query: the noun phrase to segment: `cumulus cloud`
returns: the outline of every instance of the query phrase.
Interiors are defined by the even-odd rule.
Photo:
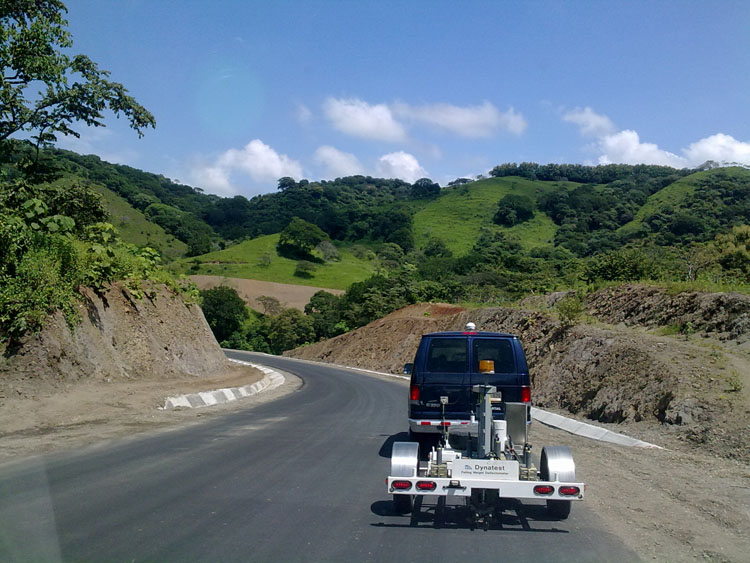
[[[231,184],[228,171],[218,166],[206,166],[194,168],[191,175],[191,181],[209,192],[225,196],[235,195],[237,192],[236,188]]]
[[[680,168],[687,166],[687,160],[662,149],[653,143],[642,143],[637,132],[630,130],[625,130],[614,134],[601,137],[600,142],[600,147],[603,153],[599,158],[599,164],[621,163],[628,164],[646,164],[665,165]]]
[[[406,132],[402,124],[395,119],[390,108],[384,104],[371,105],[364,101],[357,99],[344,99],[328,98],[323,105],[324,114],[328,118],[335,128],[344,133],[361,138],[393,142],[406,140]]]
[[[238,192],[232,181],[232,177],[236,174],[247,174],[256,182],[273,182],[286,175],[299,180],[303,176],[301,164],[284,154],[280,154],[259,139],[254,139],[241,149],[229,149],[222,154],[211,164],[194,166],[191,172],[191,178],[199,186],[212,192],[225,195],[231,195]]]
[[[616,131],[615,127],[611,120],[605,115],[596,113],[589,106],[584,108],[576,108],[565,113],[562,117],[563,120],[578,125],[583,135],[600,136],[611,134]]]
[[[398,178],[410,183],[415,181],[428,175],[425,169],[421,167],[416,158],[412,155],[403,151],[398,151],[381,156],[377,166],[378,174],[387,178]]]
[[[735,163],[750,165],[750,143],[740,141],[729,135],[719,133],[699,140],[682,149],[679,155],[662,149],[655,143],[642,142],[637,132],[633,130],[616,131],[612,121],[605,115],[596,113],[590,107],[574,109],[563,114],[562,120],[578,125],[582,134],[597,137],[592,146],[600,153],[598,164],[622,163],[627,164],[646,164],[665,165],[677,168],[698,166],[709,160],[725,163]]]
[[[688,148],[683,151],[685,155],[691,163],[702,164],[708,160],[712,160],[720,162],[737,163],[750,165],[750,143],[738,141],[731,136],[719,133],[700,140],[691,144]]]
[[[515,134],[521,134],[527,126],[525,119],[511,107],[506,113],[501,112],[490,102],[486,101],[480,105],[463,107],[445,103],[428,104],[416,106],[398,102],[393,105],[393,110],[396,115],[404,119],[437,127],[465,137],[489,137],[499,130],[506,130]]]
[[[298,179],[302,178],[302,168],[300,164],[286,155],[277,153],[275,150],[258,139],[254,139],[242,149],[229,149],[218,158],[217,165],[223,169],[240,171],[248,174],[256,181],[263,181],[276,180],[281,177],[288,176]]]
[[[314,157],[316,162],[325,166],[327,177],[332,178],[354,175],[363,174],[363,168],[360,162],[355,155],[341,151],[331,146],[324,145],[319,147],[315,152]]]

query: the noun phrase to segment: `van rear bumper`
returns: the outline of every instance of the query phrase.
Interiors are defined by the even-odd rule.
[[[477,423],[469,420],[449,419],[444,420],[426,419],[417,419],[409,418],[409,428],[412,433],[435,434],[442,433],[445,427],[455,427],[468,430],[473,428],[476,432],[477,427]]]

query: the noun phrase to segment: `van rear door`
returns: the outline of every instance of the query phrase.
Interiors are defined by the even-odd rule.
[[[445,418],[450,419],[468,419],[468,413],[472,410],[470,402],[471,398],[469,366],[469,340],[464,336],[429,337],[421,344],[427,348],[421,356],[422,365],[418,366],[421,386],[420,397],[420,405],[412,407],[412,417],[417,418],[440,419],[442,411],[440,396],[448,396],[448,402],[445,406]]]
[[[486,337],[476,336],[472,338],[471,349],[472,355],[471,378],[471,385],[484,384],[494,385],[501,394],[503,402],[521,402],[521,386],[525,384],[523,380],[523,375],[520,371],[518,363],[516,359],[514,339],[506,337]],[[480,373],[479,366],[481,360],[491,360],[494,365],[494,373],[486,374]],[[503,415],[499,406],[495,415]]]

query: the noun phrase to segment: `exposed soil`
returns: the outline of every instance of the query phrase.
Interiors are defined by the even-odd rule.
[[[260,312],[265,312],[263,306],[256,299],[262,296],[272,296],[279,300],[283,307],[304,310],[310,299],[315,293],[322,290],[337,295],[344,294],[342,290],[285,284],[279,283],[228,277],[205,275],[194,275],[189,278],[201,289],[209,289],[222,285],[234,288],[242,299],[246,302],[248,306]]]
[[[185,304],[180,297],[161,287],[155,287],[151,298],[136,299],[119,284],[100,294],[86,290],[80,307],[81,321],[72,332],[60,314],[56,315],[41,333],[29,337],[15,350],[6,350],[0,361],[0,462],[23,456],[89,444],[142,431],[179,425],[220,412],[277,397],[282,389],[208,409],[160,410],[167,396],[250,384],[262,378],[261,371],[227,361],[212,334],[199,307]],[[300,383],[290,376],[282,391],[288,392]]]

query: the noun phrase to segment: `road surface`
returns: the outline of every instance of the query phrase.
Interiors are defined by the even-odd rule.
[[[599,524],[595,514],[582,503],[575,504],[568,521],[549,521],[542,505],[511,506],[504,512],[501,524],[488,531],[472,530],[463,507],[451,505],[439,510],[425,502],[419,516],[393,514],[384,481],[389,469],[390,443],[405,436],[405,384],[337,368],[248,353],[227,352],[232,357],[264,364],[298,375],[305,383],[300,390],[277,400],[173,431],[153,433],[92,448],[18,462],[0,469],[0,560],[5,561],[466,561],[633,561],[639,558]]]

